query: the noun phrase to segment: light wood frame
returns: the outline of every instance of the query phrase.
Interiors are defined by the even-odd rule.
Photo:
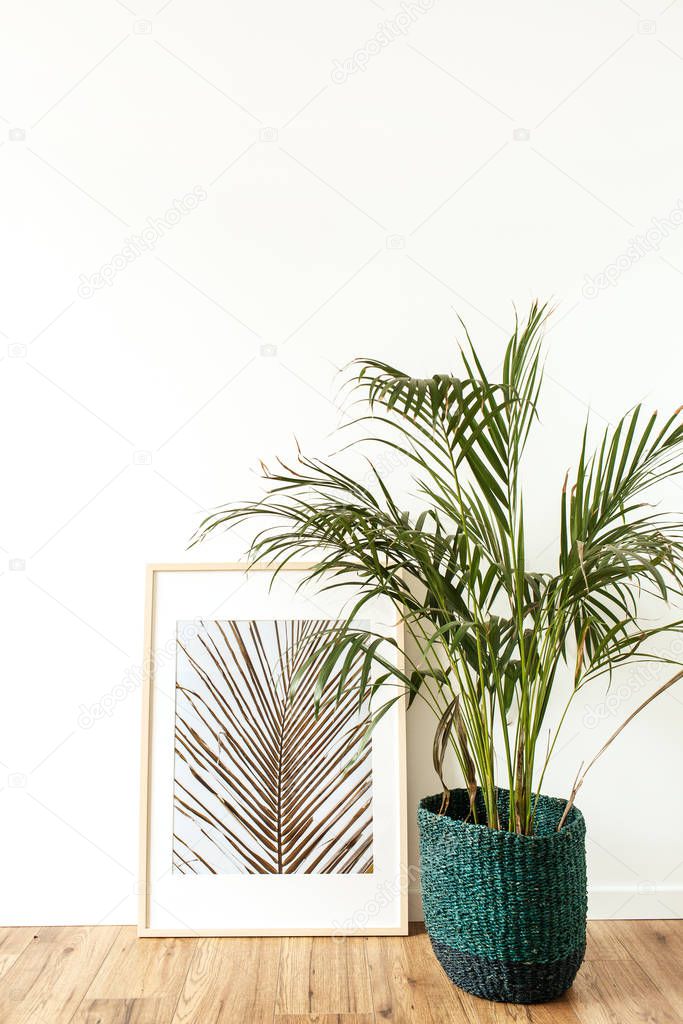
[[[287,936],[340,935],[338,928],[305,929],[223,929],[156,929],[149,926],[150,832],[151,779],[150,766],[151,744],[153,724],[153,648],[156,620],[155,596],[156,592],[156,574],[164,572],[209,572],[213,571],[256,572],[274,572],[274,566],[263,563],[157,563],[148,565],[146,571],[142,701],[140,819],[138,901],[138,937],[180,937],[203,936],[219,937],[242,936]],[[405,712],[407,703],[405,693],[397,705],[399,712],[398,720],[399,828],[401,874],[405,876],[408,867],[406,745]],[[400,924],[393,928],[358,928],[348,933],[354,935],[408,935],[408,887],[403,885],[400,892]],[[314,569],[316,562],[289,562],[281,571],[301,572]],[[399,619],[396,625],[397,640],[401,662],[405,638],[403,622]]]

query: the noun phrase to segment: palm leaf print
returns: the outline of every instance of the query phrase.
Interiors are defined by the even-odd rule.
[[[367,722],[367,711],[359,709],[357,696],[349,688],[337,704],[334,685],[329,686],[316,714],[314,699],[316,676],[324,660],[323,640],[336,623],[318,620],[208,621],[178,624],[175,729],[173,872],[181,874],[267,873],[360,873],[373,871],[371,744],[359,751],[359,742]],[[293,688],[291,683],[297,667],[306,664],[302,680]]]

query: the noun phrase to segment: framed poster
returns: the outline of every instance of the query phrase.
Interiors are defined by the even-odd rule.
[[[152,565],[148,570],[143,709],[139,936],[407,934],[407,869],[405,783],[405,710],[402,698],[382,717],[366,747],[359,748],[369,712],[352,691],[338,702],[332,687],[315,714],[316,648],[357,594],[351,586],[323,591],[302,584],[311,565],[292,562],[274,578],[270,566],[236,564]],[[364,607],[358,626],[397,640],[400,625],[390,600],[378,597]],[[387,643],[386,658],[396,663],[397,650]],[[289,686],[298,668],[296,688]]]

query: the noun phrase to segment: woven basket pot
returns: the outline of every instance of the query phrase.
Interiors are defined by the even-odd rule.
[[[481,998],[503,1002],[531,1003],[552,1000],[570,987],[584,958],[586,930],[586,889],[585,822],[578,808],[572,808],[561,831],[556,831],[566,801],[539,796],[533,836],[524,836],[468,822],[469,801],[466,789],[452,790],[447,814],[438,815],[442,794],[423,798],[418,811],[420,842],[422,899],[426,926],[435,954],[450,979],[461,988]],[[500,820],[508,820],[509,792],[499,790]],[[486,820],[480,793],[477,798],[479,822]]]

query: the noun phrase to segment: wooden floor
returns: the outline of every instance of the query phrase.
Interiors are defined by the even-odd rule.
[[[408,938],[137,939],[132,927],[0,928],[0,1023],[5,1024],[214,1024],[372,1024],[382,1022],[428,1024],[522,1022],[537,1024],[677,1024],[683,1023],[683,921],[590,922],[587,958],[572,989],[559,1001],[534,1007],[492,1004],[468,996],[450,984],[432,955],[427,938],[419,925]]]

